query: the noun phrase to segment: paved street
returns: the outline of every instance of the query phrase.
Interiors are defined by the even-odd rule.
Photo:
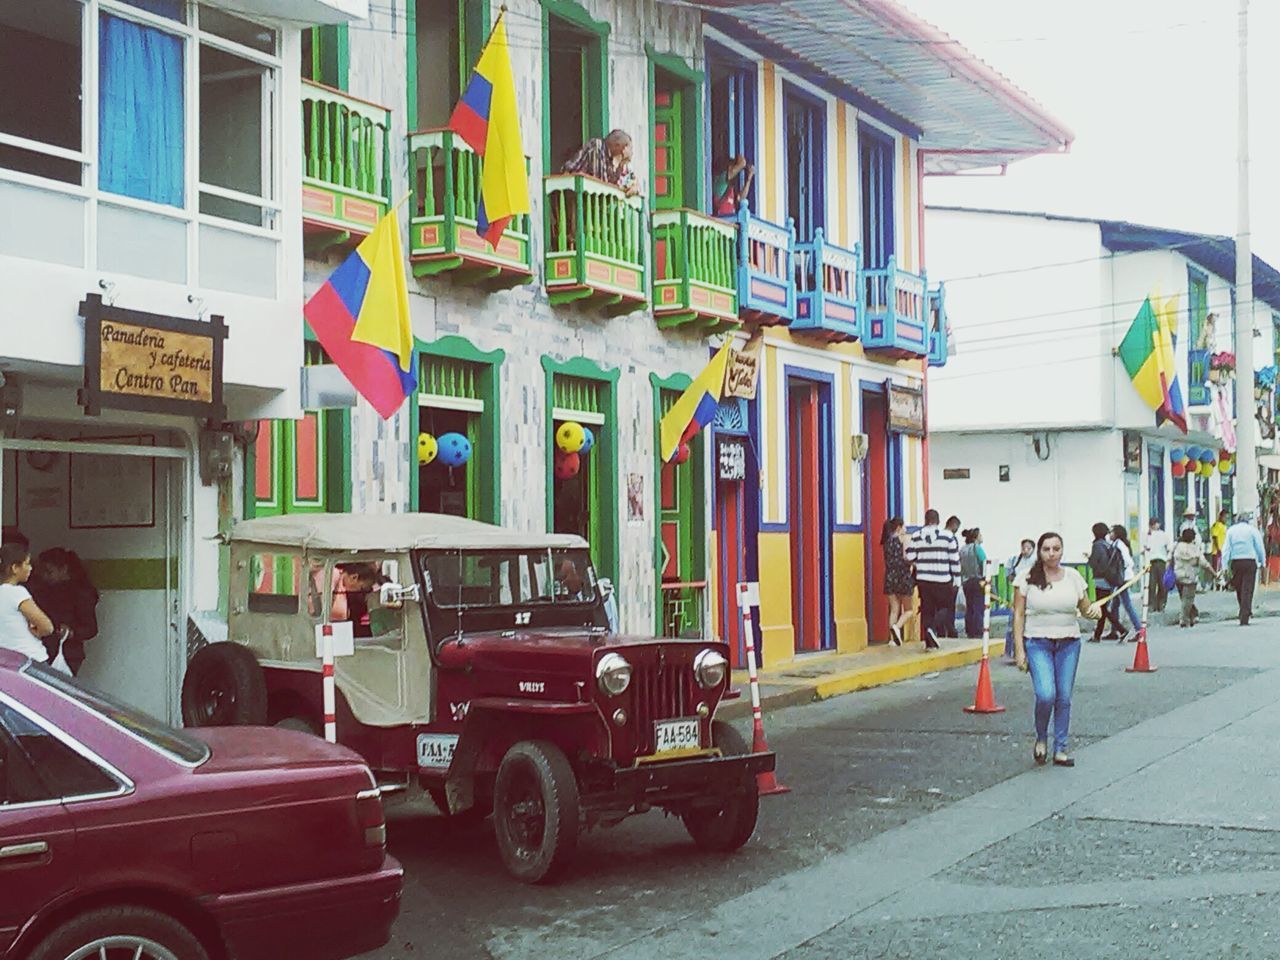
[[[1191,632],[1161,625],[1152,632],[1153,675],[1130,675],[1133,645],[1088,645],[1081,663],[1073,716],[1076,769],[1035,768],[1030,761],[1030,683],[1011,667],[995,666],[997,700],[1010,709],[999,716],[970,716],[959,709],[972,698],[975,668],[949,671],[769,715],[770,744],[779,752],[779,776],[794,792],[764,801],[757,837],[739,854],[721,859],[696,854],[679,823],[651,814],[585,837],[576,870],[558,887],[529,888],[506,878],[488,826],[461,835],[407,806],[391,812],[391,848],[407,868],[404,907],[391,944],[371,957],[638,958],[714,955],[802,960],[854,957],[1273,957],[1280,945],[1280,742],[1280,621],[1262,618],[1246,630],[1222,619],[1230,604],[1223,594],[1202,601],[1208,622]],[[1267,593],[1259,606],[1276,609],[1280,594]]]

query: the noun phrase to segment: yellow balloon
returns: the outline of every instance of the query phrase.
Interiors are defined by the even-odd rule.
[[[420,465],[425,465],[429,464],[436,459],[438,452],[438,444],[436,439],[433,435],[424,432],[419,434],[417,440],[417,447],[418,461]]]
[[[585,431],[581,424],[573,421],[569,421],[561,424],[556,433],[556,442],[559,449],[566,454],[579,452],[585,441]]]

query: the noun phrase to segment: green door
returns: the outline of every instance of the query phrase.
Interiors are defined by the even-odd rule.
[[[685,89],[668,82],[660,71],[655,81],[654,123],[652,141],[653,154],[654,208],[661,210],[686,207],[684,176],[683,147],[684,116],[683,109]]]
[[[657,608],[660,618],[658,629],[662,636],[702,637],[702,598],[705,591],[705,527],[701,490],[703,437],[700,432],[690,442],[691,456],[682,464],[658,462],[658,547]],[[659,397],[659,421],[678,399],[680,391],[661,389]]]

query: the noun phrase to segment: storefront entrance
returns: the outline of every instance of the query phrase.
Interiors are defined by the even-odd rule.
[[[866,583],[866,596],[868,616],[868,643],[888,642],[888,600],[883,590],[885,571],[884,553],[880,538],[886,519],[902,515],[901,460],[899,438],[888,431],[887,400],[883,386],[862,391],[862,431],[867,437],[867,456],[863,463],[864,503],[864,520],[869,576]]]
[[[829,649],[834,646],[834,620],[832,599],[831,534],[833,511],[832,413],[830,384],[792,377],[788,381],[788,505],[792,574],[792,623],[796,653]]]
[[[61,424],[24,425],[23,438],[0,438],[3,466],[0,488],[3,523],[28,537],[33,559],[48,548],[61,547],[77,552],[101,598],[96,609],[99,633],[86,643],[86,660],[78,676],[88,684],[174,723],[180,718],[178,699],[185,655],[182,632],[185,535],[183,517],[191,515],[188,453],[178,437],[163,429],[105,428],[93,434]]]

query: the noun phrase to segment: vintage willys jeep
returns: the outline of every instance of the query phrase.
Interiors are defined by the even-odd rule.
[[[577,536],[518,532],[451,516],[312,514],[247,520],[232,531],[228,641],[204,646],[190,661],[183,687],[183,718],[188,725],[275,723],[320,733],[323,718],[321,639],[326,624],[340,649],[336,669],[336,739],[361,753],[385,785],[425,789],[444,815],[475,820],[492,812],[500,853],[511,874],[530,883],[552,879],[571,861],[581,831],[657,807],[679,816],[698,847],[718,851],[734,850],[750,838],[759,812],[755,774],[774,769],[773,753],[753,753],[732,726],[713,719],[718,705],[731,696],[727,646],[718,641],[621,637],[608,631],[603,592],[589,561],[587,543]]]

